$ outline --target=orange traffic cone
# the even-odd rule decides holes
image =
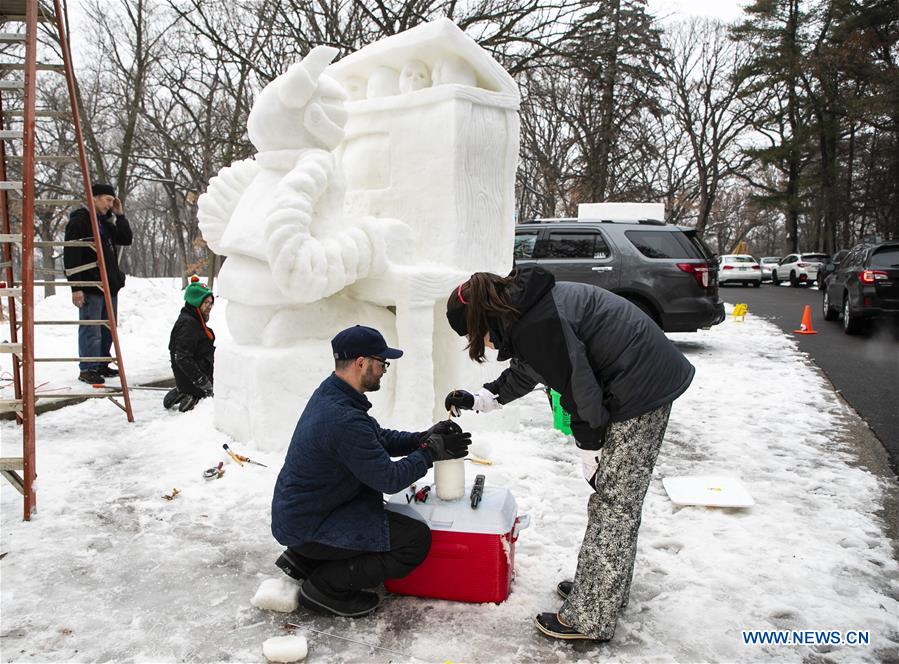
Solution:
[[[794,331],[794,333],[803,334],[817,334],[817,331],[814,330],[812,326],[811,313],[811,305],[805,305],[801,323],[800,325],[800,329]]]

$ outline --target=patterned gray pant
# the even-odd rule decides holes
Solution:
[[[614,635],[619,609],[627,603],[633,572],[643,502],[666,429],[671,408],[670,404],[635,418],[611,424],[608,428],[596,478],[597,491],[590,496],[588,507],[588,524],[580,552],[572,591],[559,612],[564,621],[591,638],[606,640]]]

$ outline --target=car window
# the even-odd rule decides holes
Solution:
[[[538,229],[534,231],[520,232],[515,233],[513,255],[515,259],[532,259],[534,248],[539,233]]]
[[[746,256],[732,256],[727,259],[728,262],[735,263],[753,264],[756,262],[753,258]]]
[[[849,252],[842,262],[841,267],[851,268],[858,264],[861,251],[858,247]]]
[[[701,255],[703,257],[710,261],[714,258],[715,254],[696,231],[690,230],[686,230],[682,233],[688,241],[697,248]]]
[[[761,263],[768,264],[778,264],[781,259],[778,257],[763,257],[760,261]]]
[[[823,262],[828,258],[826,254],[820,253],[810,253],[808,254],[802,254],[802,259],[804,260],[819,261]]]
[[[798,257],[794,255],[788,255],[788,256],[784,258],[781,262],[781,264],[787,264],[798,261]]]
[[[869,258],[868,263],[868,267],[873,268],[899,268],[899,246],[889,246],[876,249]]]
[[[533,254],[533,258],[564,259],[604,259],[609,257],[609,250],[602,236],[596,231],[587,230],[583,231],[572,230],[568,231],[550,231],[548,239],[539,243]]]
[[[645,256],[649,258],[669,259],[684,258],[707,258],[700,247],[695,244],[683,232],[661,231],[635,231],[625,231],[626,238]]]

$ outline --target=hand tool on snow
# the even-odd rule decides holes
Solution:
[[[230,455],[239,463],[243,466],[243,463],[249,463],[254,465],[258,465],[263,467],[267,467],[266,465],[259,462],[253,460],[248,457],[232,452],[227,444],[223,444],[223,449]]]
[[[470,494],[471,508],[476,509],[482,498],[485,481],[485,475],[479,473],[476,477],[473,487]]]
[[[205,480],[210,480],[220,478],[224,475],[223,462],[219,462],[217,466],[208,469],[204,471],[203,476]]]

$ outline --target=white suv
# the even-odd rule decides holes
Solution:
[[[757,288],[761,286],[762,275],[760,266],[752,255],[721,255],[718,259],[718,283],[722,286],[728,283],[738,282],[744,285],[751,285]]]
[[[802,283],[811,284],[815,282],[819,271],[827,259],[827,255],[822,253],[803,253],[801,254],[791,254],[783,258],[777,265],[773,267],[771,276],[773,285],[777,285],[782,281],[789,281],[791,286],[796,287]]]

